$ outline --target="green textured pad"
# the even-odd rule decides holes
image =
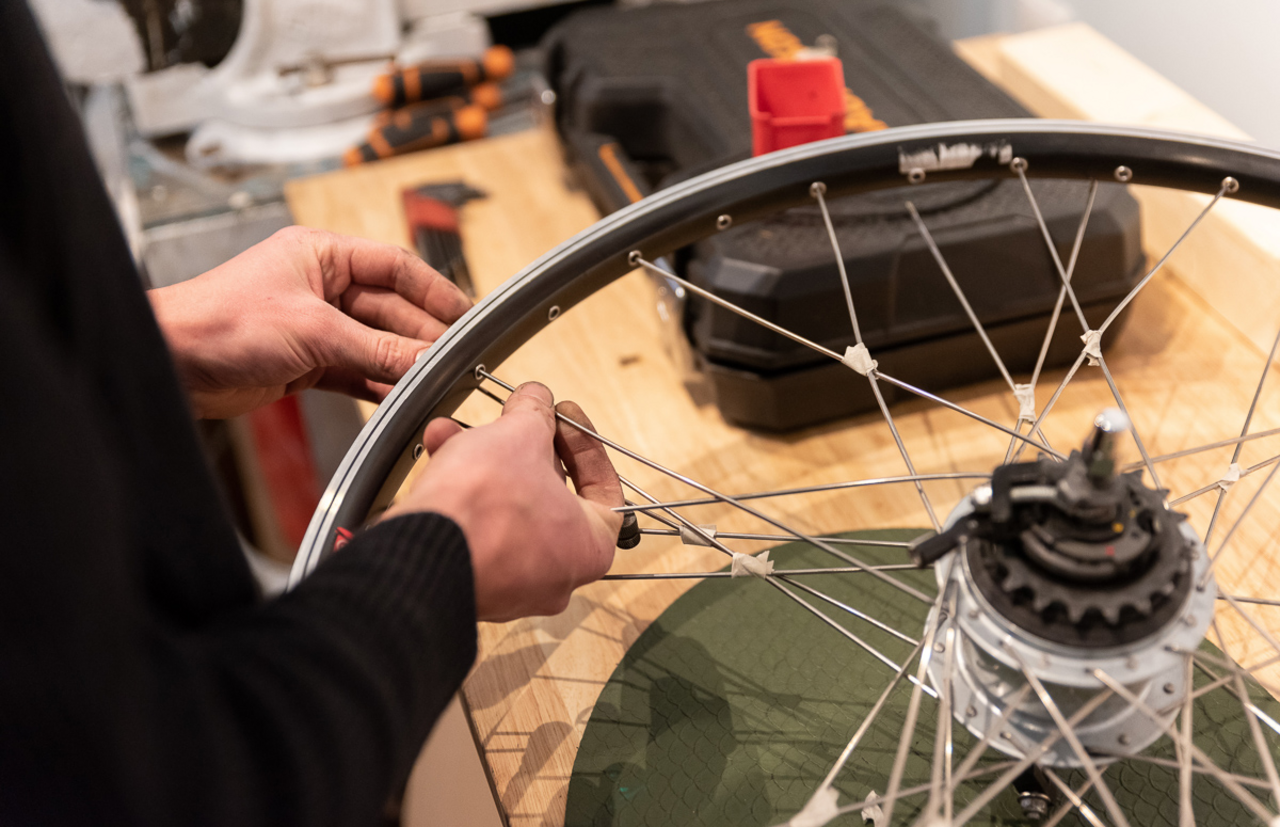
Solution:
[[[676,601],[636,640],[603,689],[584,733],[569,788],[565,825],[762,825],[783,823],[803,806],[893,676],[892,670],[755,577],[704,580]],[[1198,700],[1193,718],[1196,744],[1226,770],[1256,778],[1266,777],[1237,696],[1217,689]],[[902,681],[836,783],[842,805],[861,802],[870,792],[885,793],[912,689]],[[1129,761],[1106,770],[1105,778],[1134,825],[1178,824],[1178,771],[1144,762]],[[928,606],[866,574],[806,576],[802,581],[914,637],[922,630]],[[1197,824],[1253,824],[1251,814],[1213,778],[1197,773],[1193,789]],[[901,787],[929,783],[938,705],[925,695]],[[809,595],[806,599],[900,665],[914,647]],[[830,566],[834,559],[817,549],[791,543],[770,552],[779,569]],[[1013,792],[1005,789],[972,824],[1025,824]],[[906,556],[894,548],[848,547],[851,552],[868,563],[902,562]],[[910,824],[925,804],[927,793],[900,800],[893,823]],[[903,571],[892,574],[931,595],[936,592],[932,572]],[[994,778],[994,774],[962,784],[956,795],[957,812]],[[860,539],[905,540],[921,530],[884,530],[847,534]],[[957,766],[977,740],[956,726],[954,762]],[[1280,707],[1260,688],[1250,687],[1256,704],[1274,718],[1280,716]],[[1163,738],[1145,754],[1173,760],[1174,746]],[[1059,773],[1074,788],[1085,780],[1082,770]],[[862,825],[862,815],[853,812],[832,823]],[[978,768],[1008,759],[988,750]],[[1110,823],[1100,799],[1092,793],[1085,799]],[[1273,755],[1280,738],[1263,726]],[[1274,807],[1264,789],[1250,788],[1266,806]],[[1198,686],[1210,680],[1198,672]]]

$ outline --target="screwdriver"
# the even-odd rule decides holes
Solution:
[[[364,142],[348,150],[343,156],[345,166],[352,166],[402,153],[431,148],[485,136],[488,118],[484,108],[476,103],[455,109],[444,106],[426,105],[402,109],[392,114],[389,120],[375,125]]]
[[[398,117],[403,121],[405,111],[412,113],[409,117],[428,115],[441,115],[461,109],[472,104],[479,105],[487,111],[495,110],[504,104],[509,96],[497,83],[486,82],[464,90],[457,94],[418,103],[413,103],[395,110],[381,110],[374,119],[374,126],[380,127],[390,123]]]
[[[431,61],[375,78],[372,92],[374,97],[385,106],[396,107],[409,103],[458,94],[467,88],[483,82],[504,79],[514,70],[514,56],[509,47],[498,45],[488,48],[481,58]]]

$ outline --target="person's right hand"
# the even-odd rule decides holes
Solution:
[[[527,383],[511,394],[498,421],[468,430],[450,419],[435,419],[427,425],[423,442],[431,458],[428,465],[407,496],[387,511],[387,518],[416,511],[434,511],[455,520],[466,536],[472,556],[478,620],[494,621],[563,612],[574,589],[601,577],[610,568],[623,516],[611,509],[624,504],[620,482],[601,442],[555,419],[555,410],[593,430],[590,422],[576,404],[567,401],[554,408],[551,391],[539,383]],[[566,487],[566,469],[577,493]]]

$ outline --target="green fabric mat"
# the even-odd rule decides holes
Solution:
[[[699,583],[669,607],[634,643],[601,693],[582,740],[568,791],[566,825],[763,825],[784,823],[804,805],[889,681],[892,671],[772,588],[753,578],[718,578]],[[910,696],[910,685],[902,682],[837,781],[841,804],[861,802],[871,791],[884,794]],[[1260,779],[1265,776],[1237,697],[1218,689],[1196,701],[1196,743],[1226,770]],[[1129,760],[1104,774],[1133,825],[1178,824],[1178,774],[1174,769]],[[928,607],[868,574],[810,575],[803,581],[913,636],[921,631]],[[1254,823],[1249,812],[1211,777],[1195,775],[1196,823],[1233,825]],[[937,705],[925,696],[902,787],[929,783]],[[913,647],[812,597],[805,598],[896,662],[908,656]],[[819,550],[793,543],[770,552],[779,569],[830,566],[834,559]],[[1004,790],[972,824],[1025,824],[1012,790]],[[902,562],[906,556],[894,548],[856,546],[849,551],[868,563]],[[899,802],[893,823],[911,824],[928,797],[924,793]],[[892,574],[930,594],[936,593],[932,572],[901,571]],[[847,534],[860,539],[904,540],[918,535],[920,530],[883,530]],[[957,811],[995,775],[963,784],[957,795]],[[958,725],[955,734],[956,765],[977,741]],[[1280,708],[1263,690],[1253,686],[1254,702],[1276,719]],[[1145,754],[1173,760],[1173,745],[1163,738]],[[1082,770],[1061,773],[1074,788],[1085,779]],[[1092,793],[1085,799],[1110,823],[1099,797]],[[854,812],[832,823],[862,825],[863,817]],[[978,767],[1006,759],[990,750]],[[1264,789],[1253,788],[1264,805],[1274,807]],[[1274,755],[1280,738],[1265,730]],[[1073,812],[1063,824],[1083,823]],[[1210,680],[1199,672],[1199,686]]]

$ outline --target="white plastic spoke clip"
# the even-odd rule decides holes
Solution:
[[[1090,330],[1081,335],[1081,339],[1084,343],[1084,353],[1086,354],[1089,366],[1099,366],[1101,363],[1101,338],[1102,332],[1098,330]]]
[[[685,525],[679,527],[680,536],[682,543],[686,545],[703,546],[709,547],[713,545],[709,540],[715,538],[717,532],[716,525],[711,524],[697,526],[701,533]]]
[[[755,556],[735,552],[732,557],[731,576],[735,578],[745,576],[768,577],[774,573],[774,563],[768,559],[770,551],[766,550]]]
[[[847,347],[844,356],[841,361],[848,367],[860,374],[866,376],[878,367],[878,362],[872,359],[866,346],[862,342],[856,345]]]

